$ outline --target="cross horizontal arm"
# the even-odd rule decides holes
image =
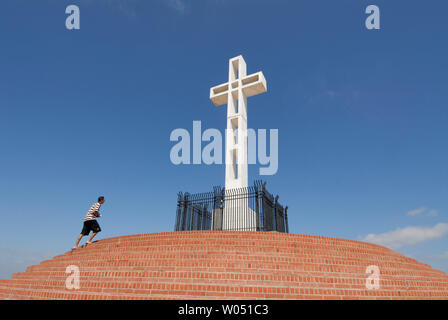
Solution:
[[[228,103],[228,97],[229,89],[233,92],[231,93],[237,92],[240,87],[246,97],[254,96],[262,93],[267,92],[267,85],[266,80],[262,72],[259,72],[234,81],[230,83],[228,82],[214,87],[210,89],[210,99],[216,106],[220,106]]]

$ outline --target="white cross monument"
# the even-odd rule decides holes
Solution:
[[[226,171],[225,186],[226,190],[248,187],[247,125],[247,98],[256,95],[267,92],[267,87],[266,80],[262,72],[255,73],[247,76],[247,67],[244,59],[241,55],[229,60],[229,78],[228,82],[214,87],[210,89],[210,100],[217,106],[227,104],[227,120],[225,160],[226,166]],[[239,210],[233,210],[230,217],[230,210],[228,210],[224,210],[223,223],[224,230],[241,230],[253,228],[255,223],[255,216],[248,206],[247,200],[238,205]]]

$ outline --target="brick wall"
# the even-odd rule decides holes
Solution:
[[[26,272],[14,274],[11,280],[0,280],[0,299],[448,299],[448,276],[443,272],[381,246],[355,241],[323,237],[290,234],[255,232],[227,232],[203,231],[199,232],[181,232],[135,235],[101,240],[87,247],[66,253],[27,268]],[[75,277],[74,273],[66,273],[67,266],[77,266],[79,273],[79,288],[69,289],[66,284],[67,277]],[[377,282],[369,280],[373,276],[365,270],[370,266],[376,266],[378,271]],[[368,286],[375,282],[378,286]]]

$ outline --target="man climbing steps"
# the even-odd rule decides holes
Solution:
[[[91,230],[93,232],[91,236],[85,244],[91,244],[93,239],[101,230],[101,229],[96,219],[102,216],[99,212],[101,205],[105,203],[105,198],[102,196],[100,196],[97,202],[91,206],[86,215],[84,221],[83,228],[80,235],[79,235],[75,245],[72,249],[77,249],[80,241],[83,236],[88,236]]]

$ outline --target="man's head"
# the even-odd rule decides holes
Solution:
[[[105,198],[102,196],[101,195],[98,199],[98,203],[103,204],[105,202]]]

